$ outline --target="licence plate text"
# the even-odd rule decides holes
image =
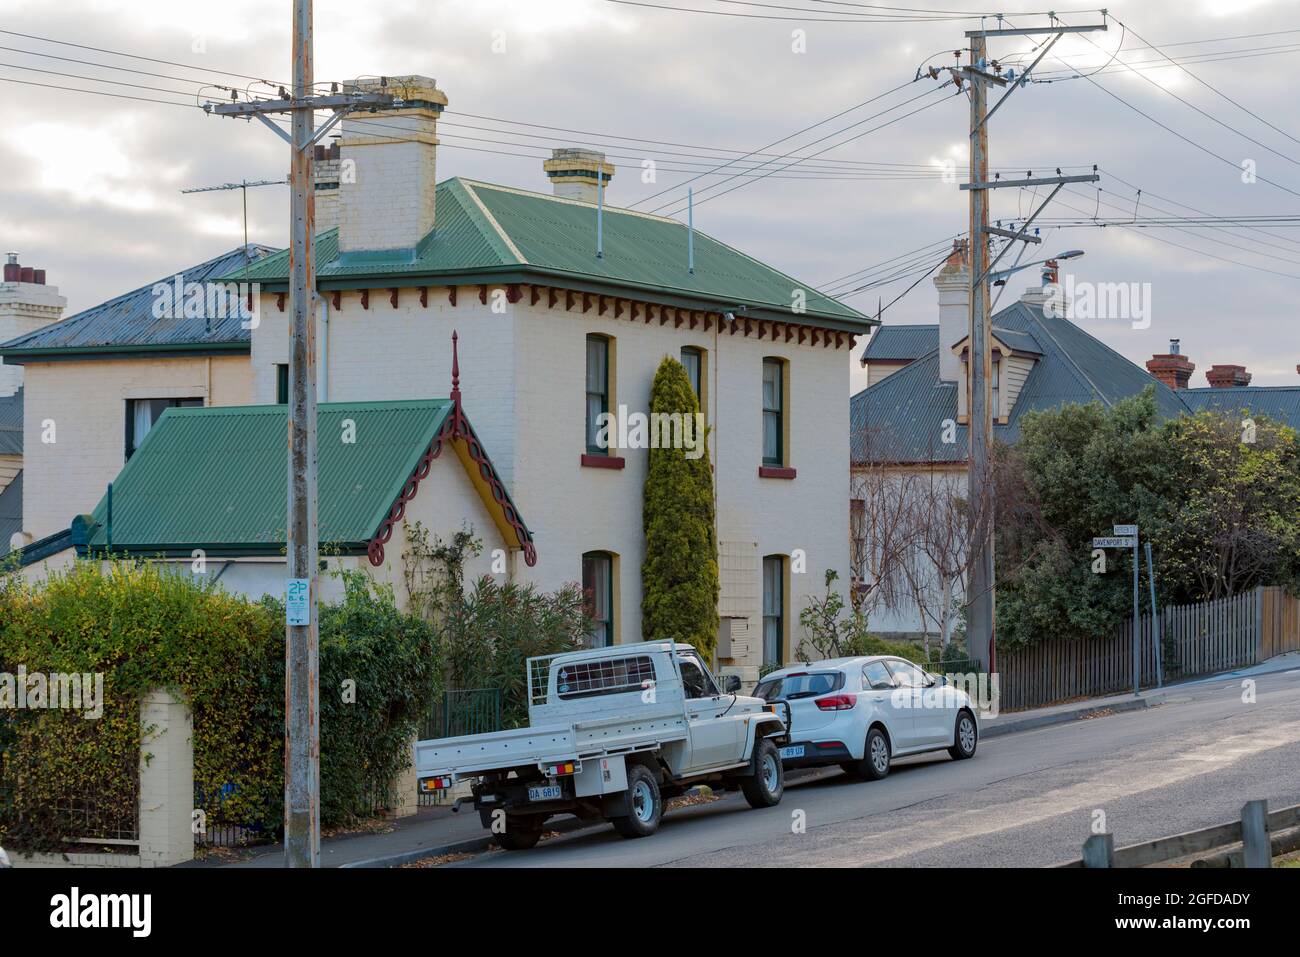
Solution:
[[[562,796],[562,789],[560,785],[531,786],[528,789],[528,799],[533,802],[537,802],[553,800],[559,800]]]

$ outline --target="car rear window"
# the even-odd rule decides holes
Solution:
[[[842,672],[809,672],[785,675],[764,680],[755,688],[755,696],[767,701],[780,699],[793,700],[825,694],[836,691],[844,686],[845,678]]]

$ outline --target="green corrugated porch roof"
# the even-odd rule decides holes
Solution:
[[[320,234],[316,252],[318,284],[323,289],[392,285],[396,281],[412,284],[501,282],[570,283],[631,298],[670,299],[675,304],[729,311],[743,305],[754,315],[797,323],[819,323],[852,332],[867,332],[877,321],[696,229],[694,243],[694,274],[687,270],[687,227],[677,220],[606,206],[603,216],[603,258],[596,258],[596,207],[589,203],[454,177],[437,186],[435,228],[412,251],[339,254],[337,229]],[[288,283],[287,250],[253,265],[246,278],[274,291]],[[806,296],[806,312],[791,311],[797,289]]]
[[[287,505],[287,405],[167,409],[119,474],[112,487],[111,544],[107,494],[92,513],[93,525],[83,550],[145,555],[187,555],[198,547],[213,555],[281,554],[285,546]],[[352,554],[363,551],[382,534],[393,508],[436,440],[455,445],[456,404],[451,398],[399,401],[332,403],[318,405],[318,541]],[[462,458],[473,479],[498,482],[488,460],[471,464]],[[508,543],[531,552],[531,536],[519,518],[515,530],[520,541]],[[518,514],[502,488],[499,506],[517,518]],[[472,431],[462,414],[462,428]]]

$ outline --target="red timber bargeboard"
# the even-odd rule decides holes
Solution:
[[[440,457],[445,444],[450,443],[490,512],[495,508],[494,520],[503,533],[510,531],[524,554],[526,564],[531,567],[536,564],[537,556],[531,534],[523,522],[480,441],[464,414],[459,386],[458,335],[453,331],[452,389],[450,395],[453,408],[405,483],[367,547],[368,559],[373,566],[382,565],[385,555],[385,546],[391,539],[394,527],[404,517],[407,504],[416,497],[421,483],[428,475],[434,460]]]

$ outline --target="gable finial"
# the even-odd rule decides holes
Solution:
[[[457,400],[459,399],[459,378],[458,355],[458,333],[453,329],[452,339],[453,349],[451,397]]]

